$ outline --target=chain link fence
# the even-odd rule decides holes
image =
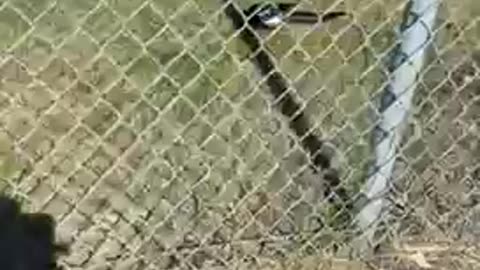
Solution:
[[[346,11],[348,16],[309,26],[287,24],[268,30],[236,27],[226,11],[231,4],[218,0],[0,0],[0,190],[21,199],[26,210],[52,213],[58,222],[58,239],[71,245],[70,254],[61,259],[66,269],[373,269],[473,269],[480,264],[480,254],[476,246],[480,236],[479,188],[480,161],[480,2],[473,0],[442,0],[434,29],[434,39],[417,84],[411,114],[395,158],[395,169],[386,195],[388,206],[376,231],[377,241],[368,256],[354,255],[356,230],[352,221],[358,211],[359,195],[374,160],[372,137],[378,114],[378,100],[389,81],[388,59],[398,42],[397,36],[408,1],[384,0],[302,0],[297,9],[319,12]],[[253,60],[264,51],[275,66],[264,75]],[[242,37],[244,30],[249,29],[262,44],[254,53]],[[281,76],[287,88],[280,93],[273,91],[271,77]],[[237,0],[237,10],[246,9],[259,1]]]

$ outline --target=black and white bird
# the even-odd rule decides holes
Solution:
[[[268,2],[266,3],[258,3],[251,6],[246,10],[244,12],[248,18],[249,25],[256,29],[272,29],[286,23],[301,24],[312,25],[321,22],[326,22],[339,17],[345,16],[348,14],[343,11],[334,11],[323,14],[319,14],[315,12],[307,11],[295,11],[297,4],[289,3],[280,3],[276,4]]]

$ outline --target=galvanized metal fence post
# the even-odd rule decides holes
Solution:
[[[371,171],[363,190],[363,194],[367,197],[367,202],[356,217],[356,222],[362,232],[362,246],[373,241],[373,237],[377,223],[381,220],[382,213],[386,205],[385,195],[388,191],[396,158],[397,149],[401,141],[404,126],[412,107],[412,101],[417,84],[418,75],[422,69],[427,51],[433,39],[433,30],[440,0],[412,0],[407,7],[406,14],[400,30],[399,43],[392,55],[390,70],[389,83],[382,93],[378,114],[380,118],[373,134],[375,159]]]

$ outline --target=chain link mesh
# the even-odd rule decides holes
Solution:
[[[389,196],[392,207],[378,232],[383,240],[372,258],[346,258],[353,228],[338,226],[338,215],[355,215],[346,205],[356,200],[372,159],[371,137],[376,100],[387,83],[388,71],[385,60],[396,44],[396,32],[407,2],[392,0],[302,0],[299,7],[318,12],[345,10],[353,15],[314,27],[285,24],[271,31],[255,31],[289,85],[288,94],[296,100],[311,123],[307,133],[323,139],[322,153],[330,158],[348,198],[338,196],[334,207],[325,192],[325,177],[314,170],[308,153],[278,107],[278,99],[272,96],[265,79],[250,60],[251,53],[225,14],[225,3],[219,0],[61,0],[0,0],[0,190],[22,199],[27,210],[52,213],[59,223],[58,237],[71,245],[71,254],[61,259],[67,269],[366,269],[370,267],[397,268],[473,269],[480,264],[476,244],[480,236],[479,184],[480,176],[479,120],[480,116],[480,3],[474,0],[442,1],[432,52],[419,79],[412,115],[397,160]],[[247,8],[256,1],[235,1],[239,8]]]

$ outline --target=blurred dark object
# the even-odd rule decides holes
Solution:
[[[347,13],[343,11],[337,11],[320,14],[309,11],[296,11],[294,10],[297,4],[289,3],[283,3],[275,4],[267,2],[268,3],[258,3],[251,6],[246,10],[244,12],[248,19],[249,25],[256,29],[267,29],[274,28],[284,23],[304,24],[311,25],[320,22],[326,22],[347,15]]]
[[[57,254],[66,251],[66,247],[55,244],[55,229],[56,225],[54,220],[50,215],[41,213],[21,213],[19,202],[5,196],[0,196],[0,270],[49,270],[60,269],[57,265],[56,260]]]

